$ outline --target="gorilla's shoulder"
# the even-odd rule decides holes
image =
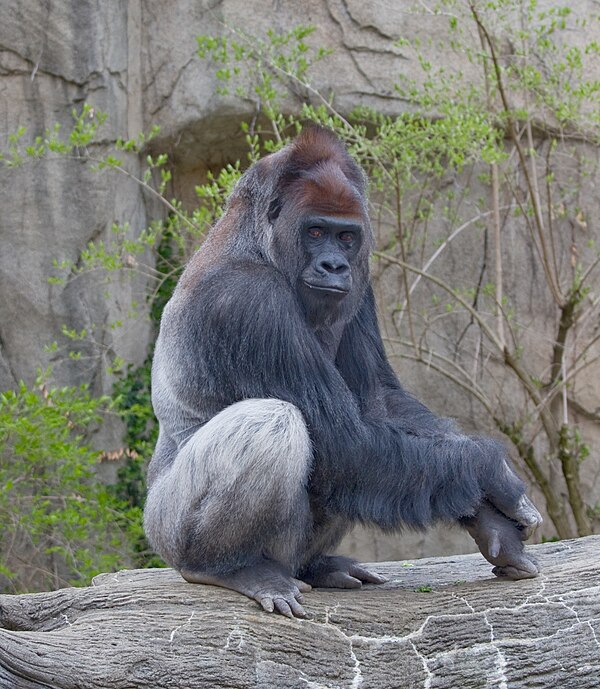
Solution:
[[[297,300],[292,286],[282,273],[270,265],[246,260],[239,260],[217,265],[208,270],[196,273],[193,279],[181,280],[163,315],[163,319],[176,320],[180,317],[187,319],[196,315],[204,319],[211,314],[220,318],[228,317],[233,318],[251,315],[258,316],[267,306],[271,313],[275,310],[284,313],[297,306]]]
[[[196,296],[199,291],[214,288],[223,290],[230,289],[235,289],[238,284],[247,287],[249,283],[254,287],[260,288],[261,283],[267,286],[272,283],[285,283],[286,281],[283,275],[277,268],[266,262],[243,258],[223,257],[228,259],[208,264],[190,262],[180,279],[175,294],[184,297],[185,295]]]

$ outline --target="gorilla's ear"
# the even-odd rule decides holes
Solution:
[[[281,198],[277,197],[273,198],[269,205],[267,216],[270,223],[273,223],[278,217],[281,211],[282,205]]]

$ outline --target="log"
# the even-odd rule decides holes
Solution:
[[[537,579],[514,582],[495,579],[479,554],[376,564],[375,568],[391,578],[385,586],[366,586],[361,590],[315,590],[306,595],[306,608],[312,619],[293,620],[261,611],[255,603],[238,594],[210,586],[187,584],[171,569],[121,571],[96,577],[91,587],[64,589],[47,593],[0,596],[0,688],[5,689],[43,689],[229,688],[365,689],[376,688],[466,689],[470,687],[580,689],[600,687],[600,535],[531,547],[543,568]]]

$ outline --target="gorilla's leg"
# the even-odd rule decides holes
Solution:
[[[268,611],[276,609],[287,615],[303,615],[300,589],[309,590],[308,586],[291,578],[306,547],[311,521],[306,485],[312,457],[310,442],[304,419],[296,407],[286,402],[272,399],[244,400],[226,408],[195,433],[180,451],[170,468],[154,482],[149,490],[145,513],[146,532],[153,547],[190,582],[215,584],[236,590],[255,599]]]
[[[299,578],[312,586],[334,588],[360,588],[364,582],[378,584],[385,583],[387,579],[378,574],[367,569],[357,561],[347,557],[325,555],[324,553],[335,549],[351,526],[346,517],[319,508],[313,503],[312,507],[313,517],[313,530],[309,547],[304,555],[303,562],[298,574]]]

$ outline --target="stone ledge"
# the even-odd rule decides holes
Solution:
[[[252,687],[335,689],[384,688],[463,689],[467,687],[582,689],[600,686],[600,535],[531,547],[543,567],[540,578],[515,582],[495,580],[482,556],[472,555],[376,564],[375,568],[391,578],[383,587],[367,586],[359,591],[316,590],[306,595],[306,608],[313,617],[309,620],[291,620],[262,612],[255,603],[235,593],[213,587],[186,584],[173,570],[133,570],[98,576],[91,587],[0,598],[0,686],[15,689],[177,688]]]

